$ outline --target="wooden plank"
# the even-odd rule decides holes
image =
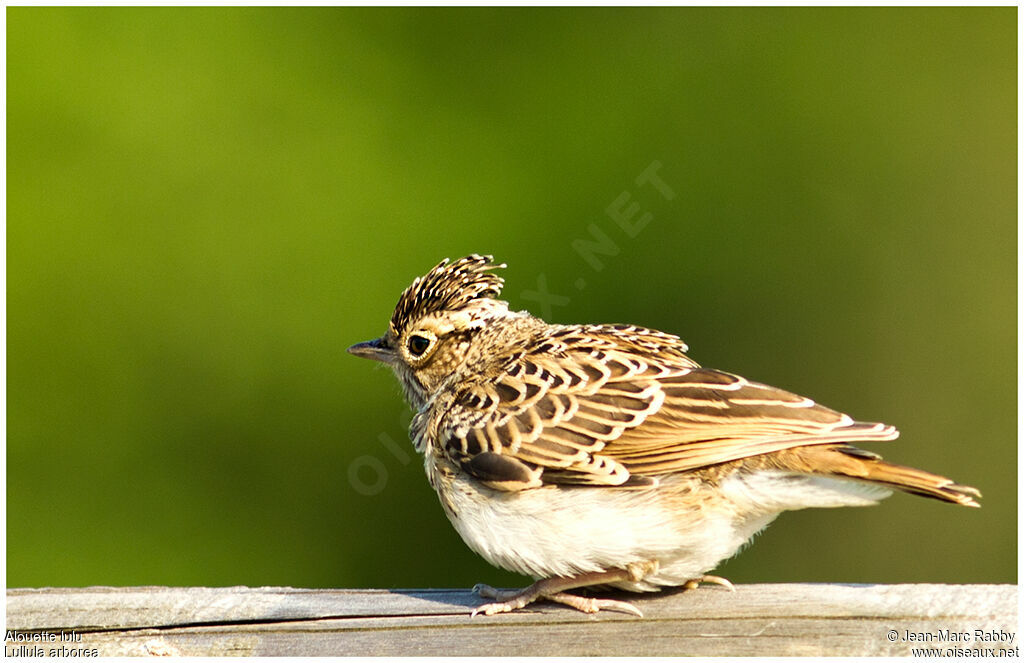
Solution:
[[[542,603],[512,614],[470,618],[468,612],[481,601],[466,590],[319,590],[284,588],[169,588],[165,587],[12,589],[7,591],[7,628],[26,634],[72,633],[80,641],[48,643],[6,641],[9,656],[17,646],[39,646],[44,652],[59,645],[93,650],[100,655],[500,655],[715,655],[719,656],[784,655],[911,655],[913,647],[1018,649],[1016,585],[848,585],[740,585],[734,593],[716,587],[626,597],[646,613],[643,619],[609,611],[590,616],[561,606]],[[952,642],[949,634],[965,634]],[[910,641],[928,637],[932,642]]]

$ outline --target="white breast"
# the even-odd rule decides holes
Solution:
[[[715,486],[688,475],[664,477],[658,487],[633,490],[586,487],[547,487],[517,492],[494,491],[460,474],[444,490],[452,523],[470,548],[494,565],[538,579],[621,568],[631,563],[658,560],[660,570],[642,581],[615,583],[616,587],[633,591],[654,591],[663,586],[676,586],[706,573],[737,552],[782,511],[810,507],[855,506],[872,504],[890,493],[885,488],[857,482],[771,471],[734,474]]]

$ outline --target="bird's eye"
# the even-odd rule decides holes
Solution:
[[[410,353],[415,357],[419,357],[426,351],[430,344],[430,342],[426,337],[415,335],[410,338],[408,345]]]

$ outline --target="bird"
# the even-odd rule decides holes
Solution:
[[[713,583],[732,589],[730,581],[708,573],[739,551],[782,512],[797,509],[873,505],[896,490],[976,508],[979,490],[925,471],[886,462],[878,455],[850,443],[895,440],[899,431],[890,424],[861,422],[803,396],[697,364],[679,336],[631,324],[550,324],[525,311],[514,312],[500,296],[504,281],[492,256],[475,254],[453,261],[445,259],[402,291],[383,336],[347,348],[352,355],[382,362],[393,370],[413,411],[409,435],[447,517],[468,547],[493,565],[536,580],[522,590],[501,590],[479,583],[473,591],[485,600],[471,615],[511,612],[543,599],[590,613],[607,610],[643,615],[632,603],[570,592],[576,589],[648,592]]]

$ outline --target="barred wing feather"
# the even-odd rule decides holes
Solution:
[[[724,372],[699,367],[681,353],[656,355],[593,345],[520,354],[497,380],[470,382],[447,405],[436,434],[446,453],[472,475],[499,489],[516,490],[548,484],[618,485],[651,483],[658,475],[687,471],[798,446],[896,438],[896,429],[882,424],[857,422],[846,415],[817,404],[806,398]]]

